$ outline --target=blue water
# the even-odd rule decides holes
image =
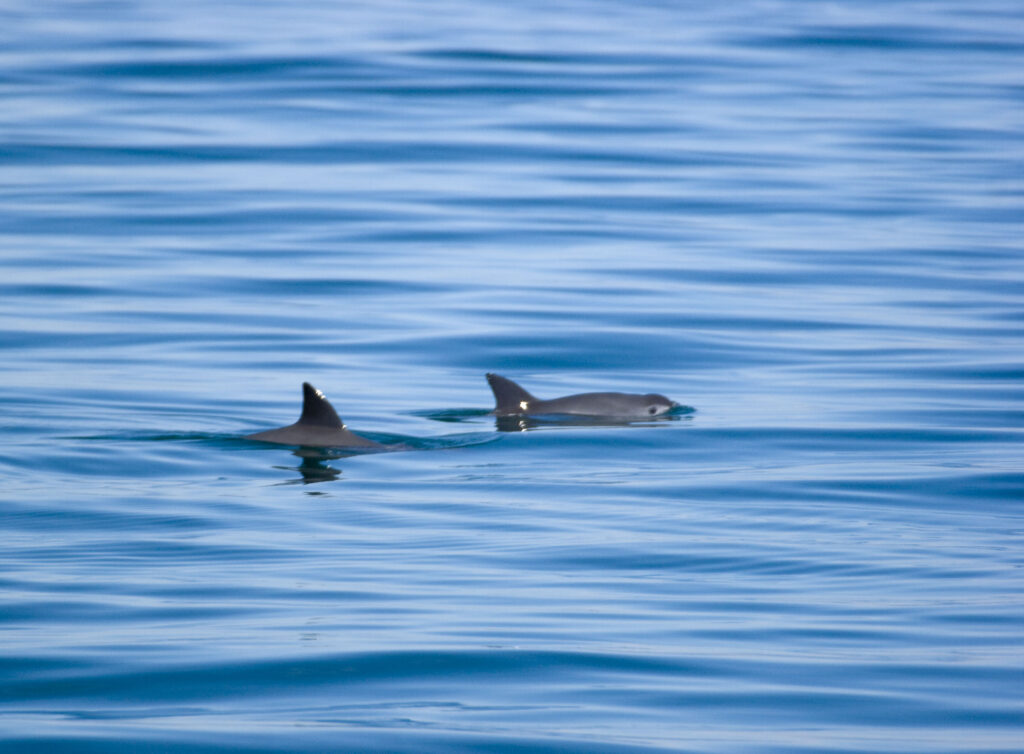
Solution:
[[[910,2],[467,2],[13,2],[0,9],[0,744],[3,752],[470,752],[1024,752],[1024,10],[1009,0]],[[693,409],[661,422],[495,422],[486,371],[514,378],[542,398],[587,391],[661,392]],[[393,452],[348,454],[248,443],[241,436],[296,420],[304,379],[323,390],[352,429],[388,444]]]

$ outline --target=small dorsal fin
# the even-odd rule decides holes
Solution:
[[[496,400],[496,413],[517,413],[525,411],[530,404],[539,400],[530,393],[513,381],[493,373],[487,373],[486,377],[493,392]]]
[[[303,409],[297,424],[335,428],[344,428],[344,424],[333,407],[326,398],[324,394],[307,382],[303,382]]]

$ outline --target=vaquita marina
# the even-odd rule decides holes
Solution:
[[[318,754],[325,752],[1008,754],[1024,747],[1024,5],[998,0],[683,3],[647,0],[376,2],[11,2],[0,8],[0,745],[3,754]]]

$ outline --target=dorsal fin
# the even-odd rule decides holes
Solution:
[[[496,400],[496,412],[501,413],[509,412],[518,413],[526,410],[530,404],[539,400],[530,393],[513,381],[493,373],[487,373],[486,377],[493,392]]]
[[[303,409],[297,424],[335,428],[345,428],[343,423],[332,406],[326,398],[324,394],[307,382],[303,382]]]

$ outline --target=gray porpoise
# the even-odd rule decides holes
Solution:
[[[347,429],[324,394],[308,383],[303,383],[303,407],[301,417],[294,424],[249,435],[245,439],[274,443],[310,447],[344,447],[383,448],[381,444],[356,434]]]
[[[660,394],[630,394],[614,392],[601,392],[577,394],[549,400],[538,399],[512,380],[489,372],[486,377],[495,396],[497,405],[493,413],[499,416],[539,414],[559,414],[642,418],[663,415],[679,404]]]

